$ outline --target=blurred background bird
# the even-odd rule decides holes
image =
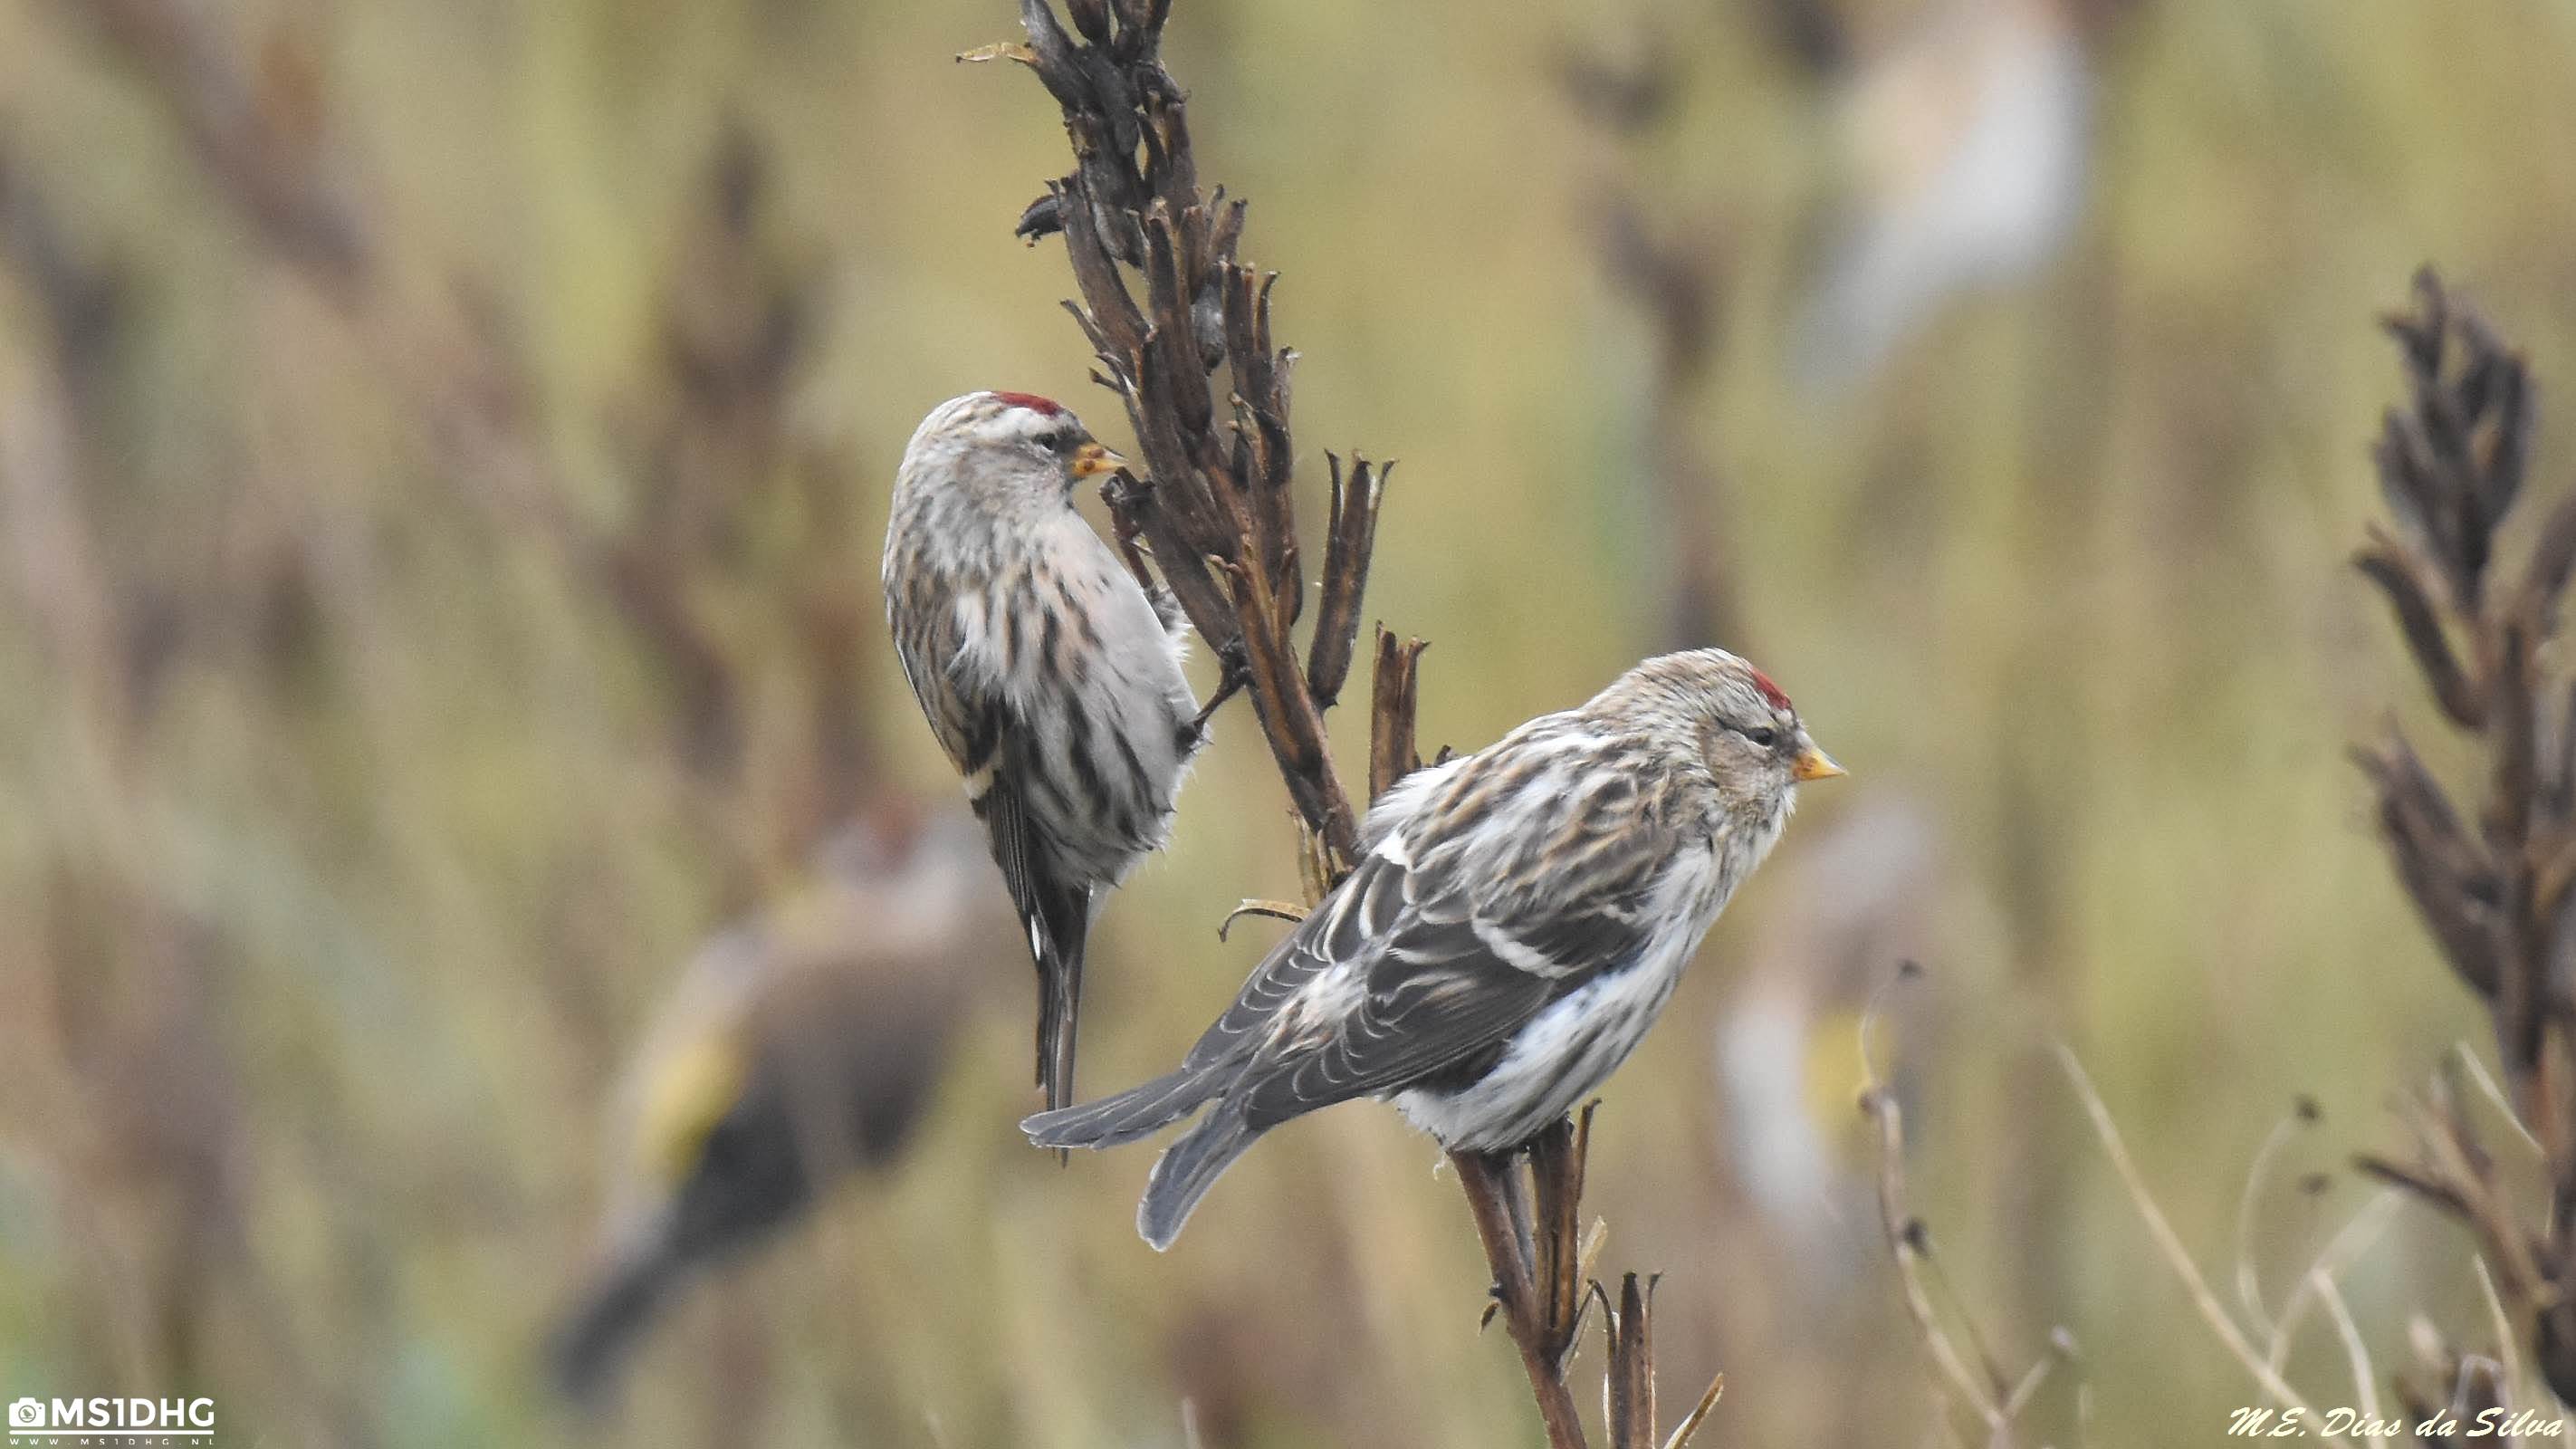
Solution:
[[[2067,0],[1935,0],[1887,43],[1859,48],[1849,65],[1832,65],[1829,80],[1846,176],[1829,221],[1819,269],[1798,308],[1792,365],[1805,384],[1828,391],[1866,380],[1946,303],[1968,290],[2022,282],[2045,266],[2072,236],[2085,196],[2095,85],[2085,34]]]
[[[1911,1109],[1910,1083],[1920,1064],[1937,1051],[1940,1029],[1929,990],[1896,987],[1901,962],[1925,960],[1940,937],[1941,918],[1974,894],[1944,866],[1940,824],[1920,802],[1899,794],[1866,798],[1835,818],[1780,867],[1779,894],[1801,908],[1769,914],[1718,1026],[1714,1056],[1721,1121],[1720,1158],[1763,1220],[1794,1257],[1798,1278],[1813,1288],[1848,1280],[1868,1259],[1852,1250],[1880,1231],[1873,1202],[1877,1145],[1858,1098],[1872,1078]],[[1869,1057],[1864,1061],[1861,1029],[1869,1019]]]
[[[596,1403],[655,1312],[691,1273],[764,1239],[850,1175],[894,1162],[939,1077],[980,972],[1016,951],[1010,920],[986,885],[977,830],[960,810],[920,817],[856,822],[822,848],[812,876],[765,909],[716,933],[688,966],[638,1050],[618,1117],[616,1190],[604,1221],[598,1265],[550,1346],[552,1373],[567,1396]]]

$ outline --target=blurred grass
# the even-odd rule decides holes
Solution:
[[[116,299],[98,340],[67,353],[24,266],[0,274],[0,474],[8,484],[12,590],[0,623],[0,1189],[0,1394],[172,1392],[180,1365],[254,1442],[549,1442],[582,1432],[539,1394],[529,1352],[569,1287],[600,1193],[599,1119],[618,1057],[691,946],[776,863],[812,750],[792,658],[762,587],[800,530],[782,502],[714,609],[748,666],[746,762],[713,796],[674,754],[671,691],[611,609],[532,537],[466,505],[377,355],[258,244],[76,5],[0,7],[0,159]],[[1727,227],[1731,318],[1703,429],[1732,480],[1749,628],[1859,792],[1900,787],[1934,802],[1962,889],[2007,900],[2006,835],[2027,829],[2055,862],[2054,1007],[2028,1001],[1967,900],[1922,948],[1952,1029],[1922,1071],[1916,1191],[1955,1279],[1992,1317],[2033,1234],[2057,1245],[2049,1310],[2084,1343],[2092,1444],[2201,1443],[2253,1392],[2189,1318],[2088,1141],[2054,1142],[2074,1193],[2063,1221],[1998,1222],[2000,1146],[2029,1111],[2002,1071],[2043,1030],[2071,1037],[2203,1261],[2224,1261],[2245,1164],[2296,1091],[2327,1108],[2295,1169],[2333,1171],[2447,1043],[2479,1032],[2391,890],[2343,750],[2412,685],[2344,555],[2374,507],[2361,448],[2397,377],[2369,319],[2434,257],[2533,355],[2545,409],[2576,384],[2574,21],[2558,4],[2169,0],[2137,15],[2102,61],[2092,202],[2073,251],[2037,286],[1949,310],[1869,392],[1819,404],[1778,367],[1806,212],[1833,172],[1816,101],[1728,9],[1667,10],[1692,85],[1651,169]],[[627,452],[651,425],[665,283],[720,127],[738,118],[773,168],[762,232],[823,299],[783,428],[850,490],[845,566],[870,615],[886,478],[915,419],[941,397],[988,384],[1054,392],[1117,432],[1066,318],[1062,257],[1012,242],[1008,222],[1062,161],[1050,107],[1023,75],[946,58],[1011,31],[1007,6],[771,0],[716,5],[243,0],[226,25],[310,45],[317,123],[392,236],[397,289],[467,291],[525,369],[544,461],[584,516],[617,521],[639,506]],[[907,1167],[679,1307],[647,1353],[610,1443],[1177,1444],[1183,1392],[1244,1445],[1535,1442],[1508,1352],[1474,1332],[1482,1270],[1453,1188],[1390,1112],[1353,1107],[1286,1130],[1236,1172],[1169,1257],[1132,1236],[1144,1150],[1054,1166],[1019,1147],[1025,963],[968,962],[994,989]],[[1254,200],[1247,254],[1279,270],[1304,444],[1400,457],[1369,611],[1426,638],[1423,741],[1467,746],[1584,695],[1646,648],[1653,513],[1636,495],[1641,333],[1600,286],[1577,208],[1584,136],[1545,78],[1566,32],[1627,10],[1184,0],[1172,39],[1208,175]],[[1614,1266],[1661,1267],[1666,1373],[1728,1372],[1715,1443],[1910,1442],[1927,1404],[1876,1256],[1839,1288],[1800,1282],[1721,1180],[1709,1064],[1714,1018],[1763,918],[1802,907],[1756,884],[1608,1102],[1592,1175]],[[1099,949],[1087,1080],[1108,1087],[1161,1067],[1258,955],[1209,931],[1238,895],[1294,893],[1283,806],[1248,717],[1229,715],[1188,796],[1174,848],[1116,899]],[[2356,1310],[2385,1356],[2419,1300],[2479,1341],[2458,1242],[2410,1220],[2354,1279]],[[29,471],[47,446],[69,450],[89,573],[157,663],[142,703],[82,624],[56,540],[29,526]],[[869,652],[864,706],[890,778],[943,792],[945,770],[883,653]],[[2262,1240],[2277,1283],[2365,1194],[2342,1179],[2318,1202],[2272,1202]],[[2347,1400],[2321,1336],[2293,1364],[2320,1403]],[[1998,793],[2010,760],[2057,765],[2035,797]],[[183,1293],[166,1267],[195,1234],[213,1268]],[[1818,790],[1784,852],[1848,806]],[[2576,475],[2545,423],[2539,486]]]

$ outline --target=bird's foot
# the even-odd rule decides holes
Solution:
[[[1231,654],[1225,661],[1217,688],[1200,710],[1182,729],[1181,744],[1186,748],[1195,749],[1205,738],[1209,722],[1221,706],[1242,690],[1249,681],[1249,667]]]

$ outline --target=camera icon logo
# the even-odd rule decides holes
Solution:
[[[43,1427],[45,1419],[44,1404],[32,1396],[18,1398],[10,1404],[8,1415],[9,1423],[12,1428],[34,1428]]]

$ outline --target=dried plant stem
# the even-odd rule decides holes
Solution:
[[[2239,1196],[2235,1236],[2236,1282],[2238,1300],[2256,1334],[2270,1335],[2274,1323],[2264,1301],[2253,1249],[2258,1199],[2268,1181],[2271,1163],[2299,1129],[2313,1119],[2313,1113],[2303,1101],[2302,1106],[2282,1116],[2258,1148]]]
[[[2477,788],[2456,802],[2400,731],[2355,754],[2377,795],[2379,821],[2400,883],[2454,974],[2486,1007],[2501,1068],[2501,1093],[2464,1053],[2462,1066],[2490,1097],[2500,1095],[2541,1159],[2548,1202],[2536,1215],[2500,1174],[2448,1076],[2402,1114],[2417,1148],[2410,1162],[2365,1155],[2360,1169],[2438,1206],[2467,1225],[2496,1274],[2501,1297],[2532,1338],[2531,1360],[2562,1399],[2576,1401],[2576,1028],[2564,963],[2576,949],[2576,689],[2563,662],[2562,607],[2576,562],[2576,496],[2521,509],[2535,410],[2527,363],[2426,269],[2415,277],[2411,308],[2383,320],[2404,359],[2407,400],[2386,413],[2373,456],[2390,523],[2372,526],[2353,564],[2386,598],[2402,638],[2443,718],[2484,757]],[[2531,540],[2518,568],[2505,568],[2501,546],[2509,523]]]
[[[2319,1272],[2308,1275],[2316,1287],[2317,1301],[2326,1305],[2326,1316],[2334,1321],[2335,1336],[2343,1341],[2344,1360],[2352,1365],[2352,1393],[2361,1406],[2361,1416],[2375,1426],[2382,1422],[2379,1410],[2379,1374],[2370,1367],[2370,1351],[2361,1342],[2361,1326],[2352,1321],[2352,1309],[2343,1302],[2343,1289],[2336,1287],[2333,1278]],[[2370,1443],[2385,1446],[2389,1437],[2374,1427],[2370,1435]]]
[[[1123,555],[1150,590],[1167,591],[1225,669],[1213,706],[1237,689],[1248,696],[1301,827],[1310,902],[1333,888],[1358,863],[1359,821],[1335,768],[1322,723],[1351,670],[1388,467],[1330,455],[1324,557],[1304,648],[1294,634],[1308,596],[1295,522],[1289,381],[1295,354],[1273,340],[1270,295],[1275,278],[1237,259],[1246,206],[1200,190],[1185,114],[1187,97],[1159,60],[1169,0],[1068,0],[1069,31],[1046,0],[1019,0],[1027,44],[980,47],[960,60],[1010,60],[1030,67],[1060,107],[1076,167],[1023,212],[1017,232],[1032,241],[1060,233],[1080,297],[1066,304],[1095,351],[1096,379],[1120,398],[1137,439],[1146,479],[1121,477],[1105,488]],[[1563,1122],[1515,1153],[1454,1155],[1505,1318],[1554,1449],[1588,1449],[1566,1374],[1586,1304],[1579,1224],[1586,1128]],[[1375,635],[1368,782],[1371,798],[1420,765],[1414,722],[1420,641]],[[1624,1294],[1610,1335],[1613,1449],[1652,1449],[1653,1375],[1647,1301]]]
[[[2264,1362],[2277,1374],[2285,1368],[2297,1332],[2315,1298],[2315,1284],[2336,1281],[2382,1231],[2399,1200],[2396,1189],[2385,1189],[2365,1203],[2333,1236],[2311,1262],[2308,1269],[2285,1298],[2278,1317],[2269,1330]]]
[[[628,462],[631,507],[622,518],[590,505],[556,456],[541,388],[483,289],[386,215],[359,157],[304,113],[294,87],[277,82],[317,64],[310,36],[234,8],[168,0],[105,0],[83,11],[173,119],[212,190],[243,219],[245,236],[339,318],[416,441],[434,480],[490,526],[541,549],[566,578],[601,602],[670,685],[679,787],[698,796],[729,846],[727,895],[747,895],[762,876],[798,866],[840,809],[868,798],[871,753],[845,706],[868,615],[841,587],[817,590],[793,626],[831,699],[818,702],[814,797],[830,806],[773,820],[748,802],[749,676],[736,622],[721,604],[727,511],[744,505],[774,470],[812,297],[755,244],[764,206],[760,147],[741,130],[722,138],[662,308],[662,394],[637,404],[654,435]]]
[[[1535,1245],[1516,1160],[1509,1154],[1455,1153],[1450,1159],[1458,1174],[1486,1256],[1495,1274],[1494,1290],[1506,1328],[1520,1354],[1552,1449],[1588,1449],[1575,1401],[1562,1368],[1572,1344],[1572,1333],[1557,1333],[1535,1265]]]
[[[1940,1321],[1921,1274],[1923,1231],[1908,1209],[1901,1163],[1904,1144],[1901,1109],[1891,1097],[1879,1090],[1870,1091],[1868,1109],[1881,1135],[1878,1194],[1882,1223],[1897,1268],[1902,1300],[1928,1357],[1956,1398],[1977,1413],[1991,1433],[2001,1433],[2009,1426],[1998,1393],[1968,1363]]]
[[[2150,1193],[2107,1108],[2075,1054],[2061,1043],[2052,1048],[2076,1093],[2106,1153],[2154,1243],[2202,1317],[2225,1348],[2251,1373],[2258,1385],[2282,1407],[2297,1410],[2302,1420],[2314,1427],[2324,1422],[2311,1405],[2260,1355],[2228,1313]],[[2318,1442],[2349,1445],[2341,1436],[2318,1433]]]
[[[1650,35],[1632,61],[1570,51],[1558,65],[1566,97],[1601,136],[1581,220],[1593,234],[1600,272],[1651,339],[1640,452],[1652,485],[1663,574],[1656,594],[1664,601],[1656,632],[1667,648],[1688,648],[1716,639],[1741,653],[1749,649],[1736,579],[1732,488],[1700,436],[1707,410],[1701,403],[1723,332],[1727,266],[1715,226],[1675,223],[1669,198],[1650,182],[1640,154],[1646,141],[1678,111],[1682,88],[1673,47]]]
[[[1904,1162],[1903,1110],[1879,1072],[1875,1038],[1884,994],[1919,974],[1920,968],[1910,960],[1873,993],[1857,1027],[1863,1075],[1861,1108],[1878,1130],[1877,1194],[1881,1227],[1897,1269],[1901,1297],[1919,1343],[1952,1397],[1976,1415],[1986,1428],[1988,1449],[2009,1449],[2015,1423],[2057,1362],[2054,1355],[2039,1357],[2016,1383],[2010,1383],[1971,1319],[1962,1319],[1976,1366],[1945,1327],[1926,1278],[1933,1269],[1928,1229],[1910,1210]],[[2062,1337],[2057,1349],[2069,1354]]]

